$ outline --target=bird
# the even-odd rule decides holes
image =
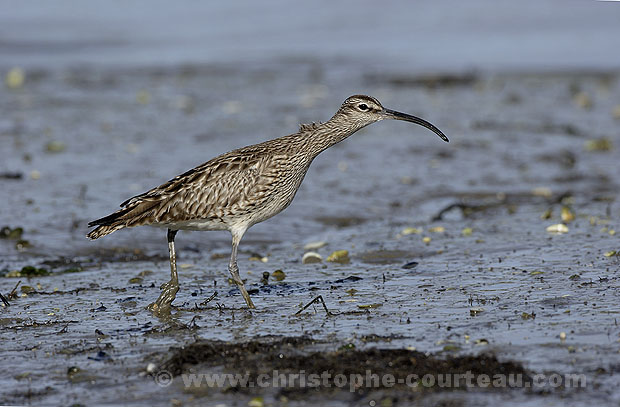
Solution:
[[[328,121],[300,125],[299,130],[295,133],[231,151],[214,158],[143,193],[132,197],[123,202],[120,209],[109,215],[88,223],[88,227],[96,227],[87,234],[87,238],[94,240],[124,228],[148,225],[167,229],[171,276],[170,280],[162,285],[160,297],[147,307],[153,314],[160,316],[170,315],[172,304],[180,287],[176,265],[175,236],[179,230],[204,231],[228,230],[232,237],[232,247],[228,269],[233,281],[238,287],[249,309],[256,308],[241,278],[237,262],[238,247],[245,232],[252,226],[270,218],[287,208],[293,200],[313,160],[322,152],[347,138],[359,130],[373,123],[388,119],[405,121],[420,125],[432,131],[445,142],[449,141],[445,134],[428,121],[415,116],[384,108],[376,98],[364,95],[354,95],[347,98],[334,115]]]

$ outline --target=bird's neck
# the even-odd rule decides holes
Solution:
[[[323,151],[332,146],[344,140],[366,125],[367,124],[361,125],[356,122],[348,120],[346,117],[338,112],[328,121],[319,125],[307,136],[310,144],[310,148],[314,158]]]

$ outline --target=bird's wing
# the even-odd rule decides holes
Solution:
[[[155,188],[127,200],[121,206],[135,209],[126,214],[135,218],[135,222],[129,222],[130,225],[177,222],[198,219],[221,219],[253,200],[252,196],[263,189],[260,185],[266,180],[261,177],[261,172],[264,168],[269,167],[270,155],[253,154],[249,151],[238,151],[234,153],[225,154],[184,173]]]

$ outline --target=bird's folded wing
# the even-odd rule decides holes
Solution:
[[[243,156],[238,155],[229,157],[223,156],[195,168],[174,178],[158,187],[136,196],[124,202],[122,206],[128,208],[135,207],[131,214],[143,219],[144,223],[166,223],[172,221],[176,222],[196,219],[223,218],[230,215],[232,211],[239,210],[247,200],[251,200],[256,190],[260,191],[261,171],[269,157]]]

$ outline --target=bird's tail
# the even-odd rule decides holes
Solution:
[[[110,226],[101,225],[99,226],[98,226],[87,234],[86,237],[91,240],[94,240],[104,236],[112,233],[117,230],[124,228],[126,226],[122,225]]]
[[[123,208],[105,217],[89,222],[88,227],[98,226],[85,236],[92,240],[94,240],[112,233],[117,230],[124,228],[128,226],[125,217],[133,208]]]

